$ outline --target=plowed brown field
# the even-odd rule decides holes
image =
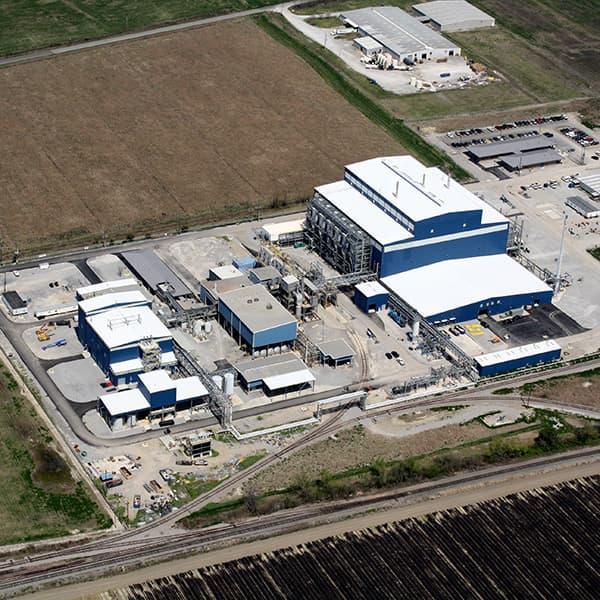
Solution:
[[[270,207],[307,198],[314,186],[341,178],[343,164],[379,155],[403,152],[401,147],[334,92],[296,56],[280,46],[249,21],[237,21],[0,70],[0,113],[3,117],[0,171],[0,236],[7,248],[34,249],[94,242],[100,238],[117,239],[131,233],[184,226],[256,214],[257,206]]]

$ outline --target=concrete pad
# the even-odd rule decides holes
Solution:
[[[48,341],[39,341],[37,337],[36,331],[38,327],[34,326],[24,331],[22,337],[24,341],[35,356],[41,359],[52,360],[60,360],[79,355],[83,352],[83,348],[76,335],[76,331],[74,327],[62,326],[57,326],[55,329],[49,328],[52,334]],[[63,338],[67,343],[63,346],[56,347],[56,346],[43,350],[44,347],[55,342]]]
[[[78,403],[86,403],[97,400],[98,396],[107,392],[100,384],[107,379],[91,357],[78,360],[60,363],[48,369],[48,373],[61,392],[68,400]]]

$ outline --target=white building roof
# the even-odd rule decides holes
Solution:
[[[384,46],[399,56],[429,52],[435,49],[445,50],[450,49],[459,49],[456,45],[420,22],[415,18],[399,8],[388,6],[383,7],[365,8],[346,12],[342,15],[343,19],[356,26],[363,32],[372,37]]]
[[[137,287],[139,284],[134,278],[126,278],[124,279],[112,280],[77,288],[76,293],[83,298],[100,294],[106,292],[120,289],[126,287]]]
[[[139,389],[136,388],[103,395],[98,397],[111,416],[114,417],[137,412],[150,408],[150,405]]]
[[[550,288],[529,271],[505,254],[443,261],[383,278],[382,283],[408,303],[426,318],[434,315],[493,298],[522,294],[548,292]]]
[[[582,186],[583,189],[589,193],[593,197],[600,196],[600,171],[597,172],[593,172],[586,175],[579,176],[575,178],[575,182]]]
[[[176,390],[176,402],[178,402],[207,396],[209,393],[197,375],[189,377],[173,380]]]
[[[380,157],[356,163],[346,166],[346,170],[361,179],[387,200],[391,205],[395,206],[412,220],[416,222],[450,213],[477,210],[482,210],[482,224],[499,223],[507,223],[507,219],[497,211],[447,175],[435,167],[427,167],[410,155],[398,156]]]
[[[368,51],[378,50],[382,49],[382,45],[374,39],[368,36],[359,37],[354,39],[354,43],[358,45]]]
[[[428,17],[440,26],[442,30],[447,29],[453,30],[462,24],[466,24],[471,21],[484,21],[490,26],[494,25],[494,18],[464,0],[434,0],[434,1],[413,5],[414,10]]]
[[[311,372],[307,369],[301,370],[279,375],[270,376],[263,379],[263,383],[268,389],[272,391],[305,383],[311,383],[315,381],[315,378]]]
[[[386,214],[374,204],[344,180],[317,187],[317,192],[368,234],[372,238],[382,246],[413,238],[412,234],[404,227]]]
[[[482,366],[488,366],[503,363],[517,359],[528,357],[532,357],[547,352],[562,349],[555,340],[545,340],[539,342],[498,351],[474,357],[475,361]]]
[[[171,338],[171,334],[167,328],[152,311],[148,306],[138,306],[136,307],[125,307],[112,309],[93,315],[87,319],[88,324],[97,334],[109,348],[113,348],[136,343],[145,338],[162,339]]]
[[[304,225],[304,219],[296,220],[283,222],[269,223],[264,223],[261,228],[260,234],[272,242],[277,242],[280,236],[285,234],[296,233],[303,231]]]
[[[109,293],[93,296],[79,302],[79,306],[86,314],[94,312],[117,305],[137,304],[150,303],[140,290],[113,293]]]
[[[223,265],[225,266],[214,267],[210,269],[210,273],[214,274],[217,279],[222,280],[239,277],[243,277],[243,273],[238,269],[232,265]]]
[[[161,369],[158,369],[153,371],[143,373],[139,375],[140,381],[148,391],[150,393],[154,393],[166,390],[173,389],[175,386],[174,382],[166,371]]]
[[[363,282],[356,285],[355,288],[359,291],[366,297],[370,297],[383,294],[389,294],[388,290],[377,281],[369,281],[367,282]]]
[[[116,376],[134,372],[138,372],[143,370],[143,364],[141,358],[135,358],[129,360],[111,363],[110,368],[111,372]],[[162,368],[176,365],[177,361],[174,352],[166,352],[161,354],[161,359],[160,364]]]

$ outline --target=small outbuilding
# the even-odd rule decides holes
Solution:
[[[354,303],[365,313],[375,312],[384,308],[387,304],[389,297],[389,291],[379,283],[374,281],[360,283],[355,286],[354,297]]]
[[[571,196],[566,199],[565,204],[587,219],[597,218],[600,217],[600,205],[594,203],[579,196]]]
[[[361,51],[364,55],[369,57],[375,55],[383,50],[383,46],[378,42],[372,38],[368,36],[362,36],[364,37],[355,38],[353,41],[353,45]]]
[[[16,291],[7,291],[2,294],[3,301],[9,312],[12,316],[16,316],[24,314],[27,314],[28,310],[27,303]]]
[[[321,357],[321,361],[335,367],[345,364],[351,363],[355,353],[351,346],[344,340],[340,338],[328,341],[325,341],[317,344]]]
[[[413,5],[413,10],[420,18],[424,22],[428,22],[436,29],[443,32],[456,32],[491,27],[495,26],[495,19],[491,16],[464,0],[438,0],[429,2]]]

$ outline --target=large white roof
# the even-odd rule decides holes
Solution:
[[[150,405],[139,389],[136,388],[103,395],[99,398],[106,409],[112,417],[123,415],[136,412],[150,408]]]
[[[158,368],[157,370],[146,372],[139,375],[139,380],[150,393],[154,393],[165,390],[173,389],[175,386],[174,382],[166,371]]]
[[[503,363],[517,359],[536,356],[540,354],[561,349],[558,343],[554,340],[545,340],[536,343],[515,347],[481,355],[474,358],[476,362],[482,366],[488,366]]]
[[[380,157],[348,165],[346,169],[371,187],[390,203],[416,222],[450,213],[477,210],[482,210],[482,224],[504,223],[508,220],[497,211],[447,175],[435,167],[427,167],[410,155],[398,156]]]
[[[270,241],[274,242],[278,241],[281,235],[296,233],[303,231],[304,223],[304,219],[281,222],[264,223],[261,228],[263,236],[267,237]]]
[[[434,0],[434,1],[413,5],[413,9],[430,18],[441,26],[442,30],[448,28],[452,29],[463,24],[467,24],[471,21],[485,21],[490,25],[494,25],[494,18],[464,0]]]
[[[434,315],[493,298],[522,294],[548,292],[550,288],[529,271],[505,254],[443,261],[383,278],[382,283],[408,303],[426,318]]]
[[[317,187],[316,191],[357,225],[379,244],[385,245],[412,238],[412,234],[399,223],[386,214],[374,204],[344,180]]]
[[[125,287],[137,287],[139,284],[134,278],[126,278],[125,279],[121,279],[101,282],[99,283],[77,288],[76,292],[80,297],[84,298],[87,296],[91,296]]]
[[[209,393],[197,375],[189,377],[173,380],[176,390],[176,402],[198,398],[200,398],[208,395]]]
[[[264,385],[270,390],[272,391],[305,383],[311,383],[315,381],[314,375],[307,369],[301,370],[283,374],[266,377],[263,380]]]
[[[85,314],[108,308],[117,305],[137,304],[150,303],[140,290],[134,291],[128,291],[124,292],[110,293],[94,296],[79,302],[79,306]]]
[[[158,339],[171,338],[171,334],[167,328],[152,311],[148,306],[136,306],[111,309],[92,316],[87,319],[88,324],[97,334],[109,348],[113,348],[136,343],[145,338],[151,338]]]

